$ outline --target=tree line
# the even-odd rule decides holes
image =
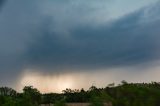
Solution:
[[[23,92],[21,93],[16,92],[14,89],[6,87],[1,87],[0,90],[0,106],[38,106],[41,104],[55,104],[55,106],[65,106],[65,103],[90,103],[91,106],[103,106],[105,102],[106,103],[110,103],[114,106],[160,106],[160,83],[158,82],[144,83],[127,83],[126,81],[122,81],[120,85],[115,86],[115,84],[113,83],[104,88],[98,88],[95,86],[91,86],[88,90],[80,89],[75,89],[73,90],[68,88],[62,91],[62,93],[49,93],[43,94],[35,88],[31,86],[26,86],[23,88]]]

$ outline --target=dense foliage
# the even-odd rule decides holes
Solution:
[[[122,81],[122,83],[117,86],[114,86],[114,84],[110,84],[105,88],[97,88],[94,86],[90,87],[90,89],[86,91],[83,89],[79,90],[75,90],[69,89],[63,90],[63,93],[59,94],[55,93],[41,94],[37,89],[32,87],[33,86],[28,86],[24,87],[23,92],[24,93],[18,93],[14,90],[10,88],[6,87],[1,87],[0,90],[0,106],[38,106],[41,104],[46,104],[53,103],[57,106],[65,106],[65,103],[73,103],[77,102],[82,103],[92,103],[89,105],[94,106],[103,106],[104,103],[112,103],[113,106],[160,106],[160,83],[155,82],[149,83],[127,83],[126,81]]]

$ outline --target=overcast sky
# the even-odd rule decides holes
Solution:
[[[15,88],[17,90],[21,90],[24,85],[33,85],[43,92],[59,92],[67,87],[74,88],[87,88],[93,84],[99,87],[104,87],[109,83],[113,82],[118,83],[122,80],[126,80],[130,82],[141,82],[160,81],[160,77],[158,76],[160,67],[160,35],[159,37],[160,29],[160,0],[1,0],[0,3],[0,86],[7,86]]]

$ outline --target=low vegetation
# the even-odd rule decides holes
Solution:
[[[90,103],[90,106],[103,106],[105,102],[106,103],[110,103],[114,106],[160,106],[160,101],[159,103],[160,97],[160,83],[156,82],[148,83],[127,83],[126,81],[122,81],[122,83],[117,86],[114,86],[114,84],[110,84],[106,87],[104,88],[98,88],[94,86],[90,87],[90,89],[86,91],[83,89],[79,90],[75,90],[69,89],[63,90],[63,93],[60,94],[56,93],[41,94],[37,89],[32,87],[33,86],[28,86],[24,87],[23,92],[24,93],[18,93],[14,90],[10,88],[6,87],[1,87],[0,90],[0,106],[38,106],[41,104],[55,104],[55,106],[66,106],[65,102],[66,103]]]

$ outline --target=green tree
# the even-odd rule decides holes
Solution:
[[[24,92],[23,96],[24,100],[27,100],[28,102],[29,104],[29,102],[36,106],[38,106],[41,102],[41,95],[39,91],[35,88],[34,88],[31,86],[25,86],[23,90],[23,94]]]
[[[14,100],[12,99],[14,98],[8,97],[4,97],[4,103],[0,106],[16,106],[16,101]]]

